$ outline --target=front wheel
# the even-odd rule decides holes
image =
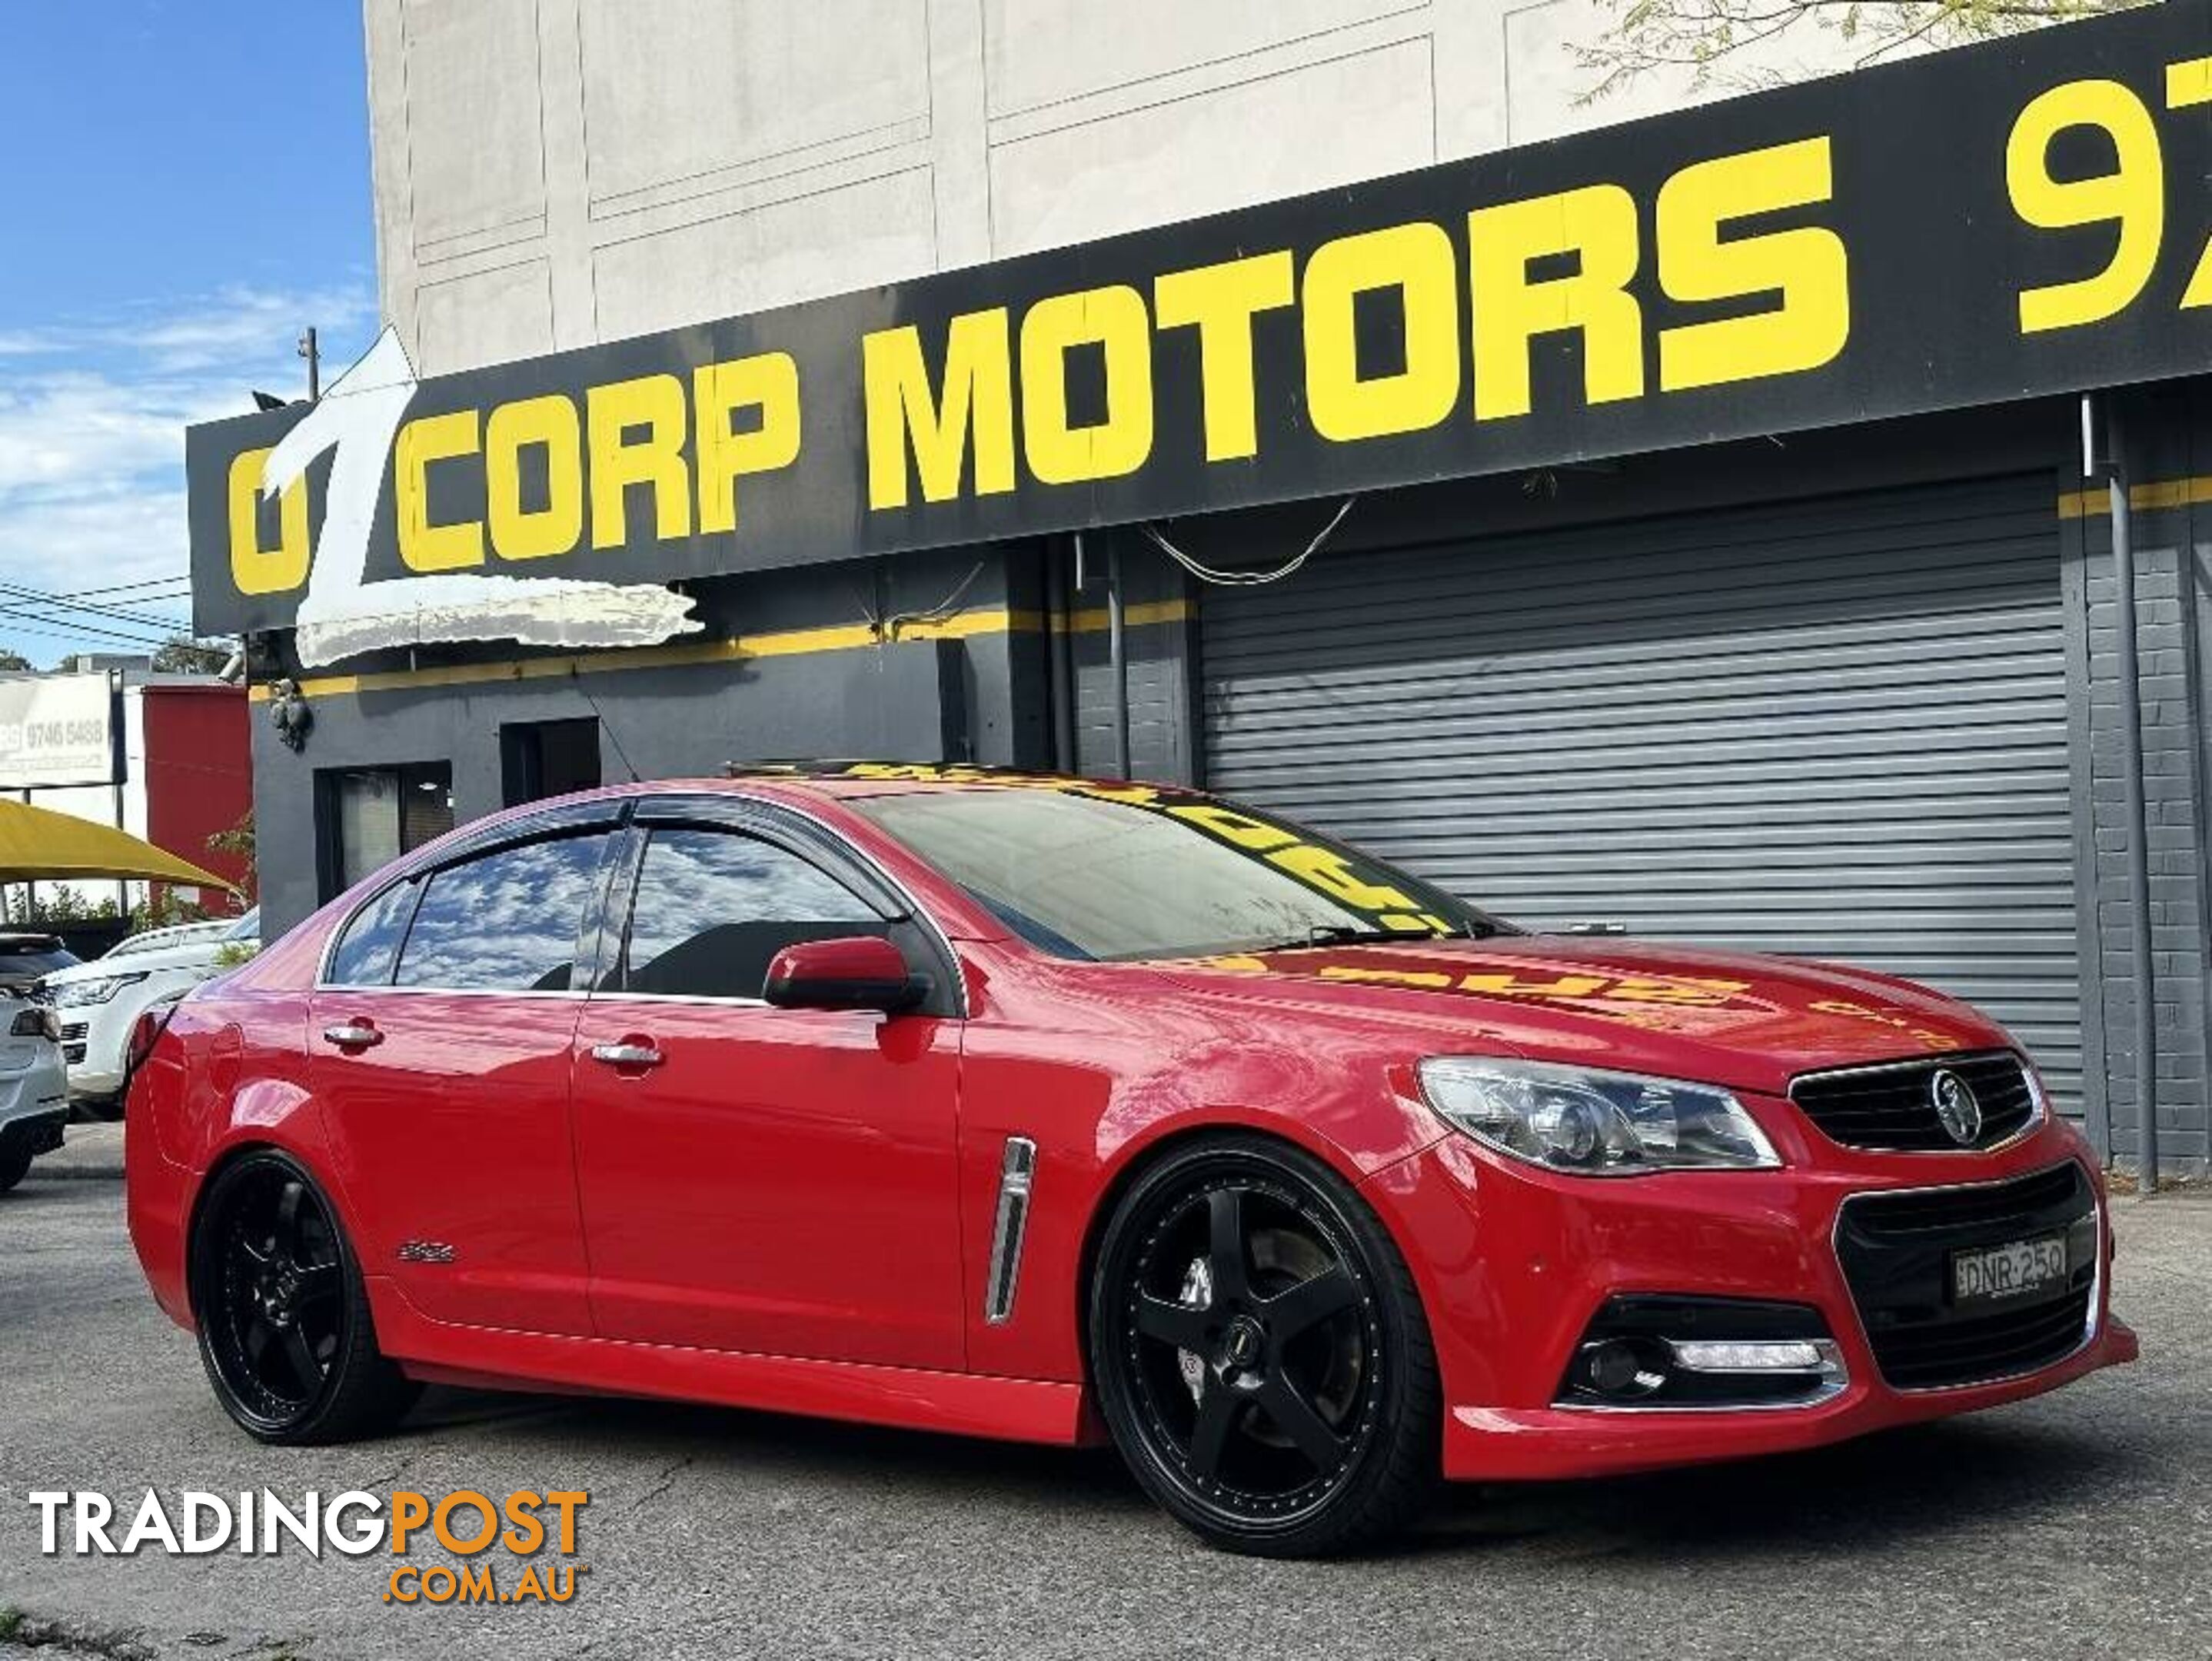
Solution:
[[[345,1440],[387,1428],[402,1416],[420,1390],[378,1351],[362,1276],[333,1208],[304,1165],[270,1148],[247,1154],[217,1173],[201,1204],[191,1245],[191,1289],[203,1361],[218,1398],[234,1421],[259,1440],[281,1444],[317,1444]]]
[[[1300,1151],[1263,1137],[1238,1135],[1187,1146],[1145,1172],[1117,1204],[1102,1240],[1090,1300],[1091,1358],[1099,1405],[1120,1451],[1141,1484],[1176,1519],[1215,1545],[1245,1553],[1291,1558],[1344,1552],[1397,1530],[1415,1517],[1437,1482],[1440,1457],[1440,1394],[1434,1354],[1418,1294],[1396,1247],[1368,1207],[1334,1171]]]

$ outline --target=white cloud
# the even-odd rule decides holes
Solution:
[[[66,595],[159,577],[183,579],[190,569],[183,465],[185,426],[251,410],[251,387],[296,396],[305,378],[293,344],[306,322],[319,326],[334,368],[373,334],[375,308],[366,287],[297,294],[237,289],[185,303],[0,333],[0,581]],[[88,614],[0,612],[0,642],[43,664],[72,650],[131,650],[126,643],[88,632],[94,629],[139,632],[138,626]],[[183,600],[116,600],[130,609],[182,618],[189,609]],[[27,624],[60,633],[31,634]]]

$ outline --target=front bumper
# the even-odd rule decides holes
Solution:
[[[0,1148],[12,1154],[20,1147],[25,1147],[31,1157],[58,1150],[64,1146],[66,1109],[53,1109],[19,1116],[0,1124]]]
[[[1455,1135],[1370,1178],[1367,1190],[1399,1232],[1424,1298],[1446,1389],[1443,1473],[1455,1480],[1578,1477],[1810,1448],[1874,1431],[2018,1401],[2136,1355],[2136,1337],[2109,1312],[2111,1231],[2100,1184],[2075,1132],[2051,1123],[2002,1153],[1955,1155],[1856,1154],[1800,1144],[1782,1170],[1598,1179],[1561,1176],[1501,1159]],[[2094,1264],[2081,1342],[2069,1354],[2019,1374],[1949,1387],[1900,1389],[1886,1381],[1836,1244],[1839,1210],[1852,1196],[2002,1183],[2061,1167],[2075,1162],[2095,1202]],[[1591,1322],[1613,1296],[1637,1293],[1810,1305],[1824,1319],[1849,1376],[1842,1389],[1801,1404],[1690,1407],[1561,1405],[1564,1379]]]

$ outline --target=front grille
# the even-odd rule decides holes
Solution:
[[[1885,1380],[1899,1389],[1930,1388],[2017,1375],[2062,1360],[2080,1345],[2087,1330],[2091,1289],[2086,1285],[2057,1300],[1923,1330],[1904,1329],[1892,1333],[1876,1354]]]
[[[2021,1059],[2007,1051],[1937,1058],[1801,1076],[1791,1084],[1790,1097],[1820,1130],[1834,1142],[1856,1148],[1891,1151],[1957,1151],[1963,1146],[1946,1129],[1936,1111],[1933,1080],[1940,1072],[1952,1073],[1971,1090],[1982,1112],[1980,1134],[1966,1147],[1986,1149],[2010,1140],[2032,1123],[2037,1112],[2036,1090]]]
[[[2101,1241],[2093,1189],[2080,1165],[2070,1161],[2009,1182],[1940,1189],[1854,1196],[1843,1205],[1837,1225],[1836,1248],[1878,1366],[1886,1382],[1897,1389],[1926,1389],[1996,1380],[2027,1373],[2063,1359],[2085,1342],[2094,1313]],[[2051,1234],[2067,1237],[2066,1283],[2011,1302],[1960,1308],[1954,1302],[1952,1259],[1958,1251],[2013,1244]]]
[[[64,1025],[61,1029],[61,1037],[64,1041],[82,1041],[87,1037],[88,1022],[75,1022]]]
[[[88,1047],[82,1043],[64,1045],[63,1053],[65,1064],[78,1065],[84,1062]]]

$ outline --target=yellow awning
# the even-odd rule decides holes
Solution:
[[[123,830],[87,819],[0,798],[0,883],[87,879],[143,879],[228,890],[234,885],[227,880]]]

